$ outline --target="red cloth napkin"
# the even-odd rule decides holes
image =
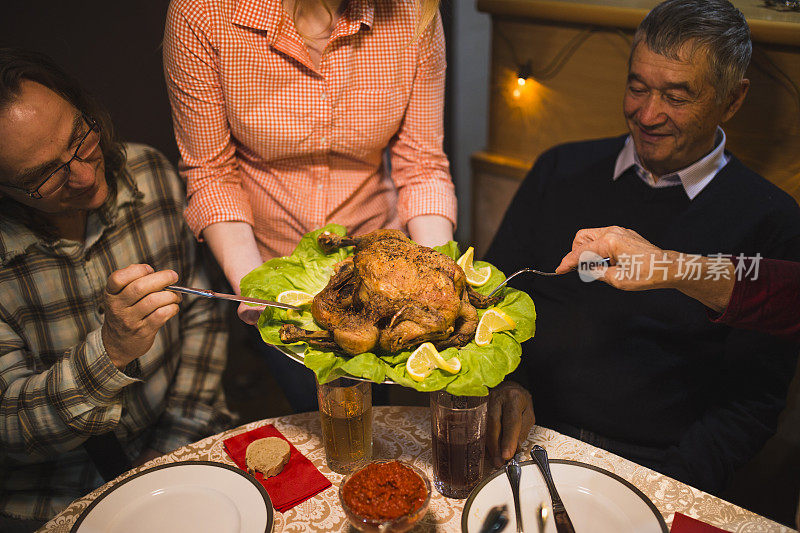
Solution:
[[[676,512],[674,515],[673,521],[671,529],[671,533],[726,533],[725,530],[710,525],[698,520]]]
[[[290,459],[280,474],[265,479],[261,473],[257,472],[253,476],[266,488],[275,509],[282,513],[288,510],[332,485],[330,481],[318,471],[311,461],[302,454],[272,425],[264,425],[248,432],[224,440],[224,446],[228,454],[238,467],[247,471],[245,458],[247,446],[252,442],[259,439],[269,437],[279,437],[290,443]]]

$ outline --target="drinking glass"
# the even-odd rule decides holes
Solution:
[[[455,498],[466,498],[482,477],[487,420],[487,396],[456,396],[443,391],[437,391],[430,394],[431,420],[431,431],[433,458],[434,484],[438,491],[445,496]]]
[[[323,384],[317,383],[317,391],[326,461],[329,468],[337,473],[348,473],[367,463],[372,458],[372,410],[371,383],[347,378],[340,378]]]

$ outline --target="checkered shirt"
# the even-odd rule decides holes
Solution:
[[[184,297],[179,314],[161,328],[151,349],[121,371],[113,365],[103,347],[100,334],[103,321],[102,297],[108,275],[133,263],[147,263],[157,270],[174,269],[185,286],[208,287],[195,240],[182,218],[185,197],[180,179],[162,155],[142,145],[127,145],[128,160],[116,197],[89,215],[85,242],[44,239],[11,218],[0,216],[0,514],[33,519],[49,519],[75,499],[104,483],[81,445],[90,436],[113,430],[132,460],[146,447],[165,452],[226,428],[231,422],[220,383],[226,360],[227,333],[219,304],[209,299]]]
[[[456,223],[456,199],[446,156],[442,150],[445,49],[440,19],[414,41],[418,4],[416,0],[350,0],[334,28],[318,69],[314,67],[303,40],[279,0],[173,0],[168,11],[163,49],[165,74],[172,106],[174,126],[181,157],[180,173],[188,182],[187,222],[197,236],[208,225],[223,221],[244,221],[252,225],[263,258],[289,254],[304,233],[331,222],[343,223],[351,233],[362,233],[385,227],[400,228],[412,217],[427,214],[441,215]],[[388,168],[383,154],[388,150]]]

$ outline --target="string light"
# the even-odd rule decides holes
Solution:
[[[548,89],[533,76],[525,78],[519,76],[519,71],[507,69],[501,76],[500,86],[507,88],[503,91],[509,100],[509,104],[526,108],[530,108],[538,106]]]
[[[517,66],[516,71],[509,72],[511,79],[508,83],[511,85],[511,97],[520,104],[527,105],[538,99],[537,95],[543,88],[543,87],[533,72],[531,60]],[[512,80],[516,80],[515,84]]]
[[[517,82],[520,87],[525,85],[532,72],[532,68],[531,61],[529,61],[519,67],[517,71]]]
[[[496,28],[494,30],[501,39],[505,41],[510,51],[512,63],[516,66],[516,72],[510,69],[505,69],[509,76],[514,78],[516,83],[503,76],[505,87],[514,88],[509,92],[518,105],[527,104],[540,99],[540,94],[545,88],[542,83],[556,76],[583,43],[593,34],[599,32],[610,32],[616,34],[630,47],[632,36],[617,28],[611,30],[592,26],[585,29],[575,35],[559,50],[548,64],[534,71],[531,59],[521,63],[517,54],[513,43],[503,32]],[[759,55],[761,65],[755,64],[771,78],[777,81],[792,93],[800,111],[800,89],[793,79],[787,74],[765,53],[758,49],[754,53]],[[800,0],[764,0],[772,6],[783,4],[798,9],[800,5]]]
[[[519,60],[512,42],[502,31],[495,30],[500,38],[506,42],[511,53],[512,62],[516,65],[516,84],[511,92],[512,98],[516,100],[527,99],[531,90],[528,86],[533,85],[535,89],[541,86],[541,82],[553,77],[558,73],[568,60],[589,37],[593,33],[599,29],[592,27],[585,29],[574,36],[558,51],[550,63],[534,71],[532,61],[528,60],[523,63]],[[531,85],[531,81],[537,81]]]

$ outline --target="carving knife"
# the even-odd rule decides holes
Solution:
[[[290,310],[300,311],[301,309],[296,306],[265,300],[215,292],[211,290],[185,287],[171,285],[166,287],[166,290],[210,298],[215,298],[239,302],[249,303]]]

